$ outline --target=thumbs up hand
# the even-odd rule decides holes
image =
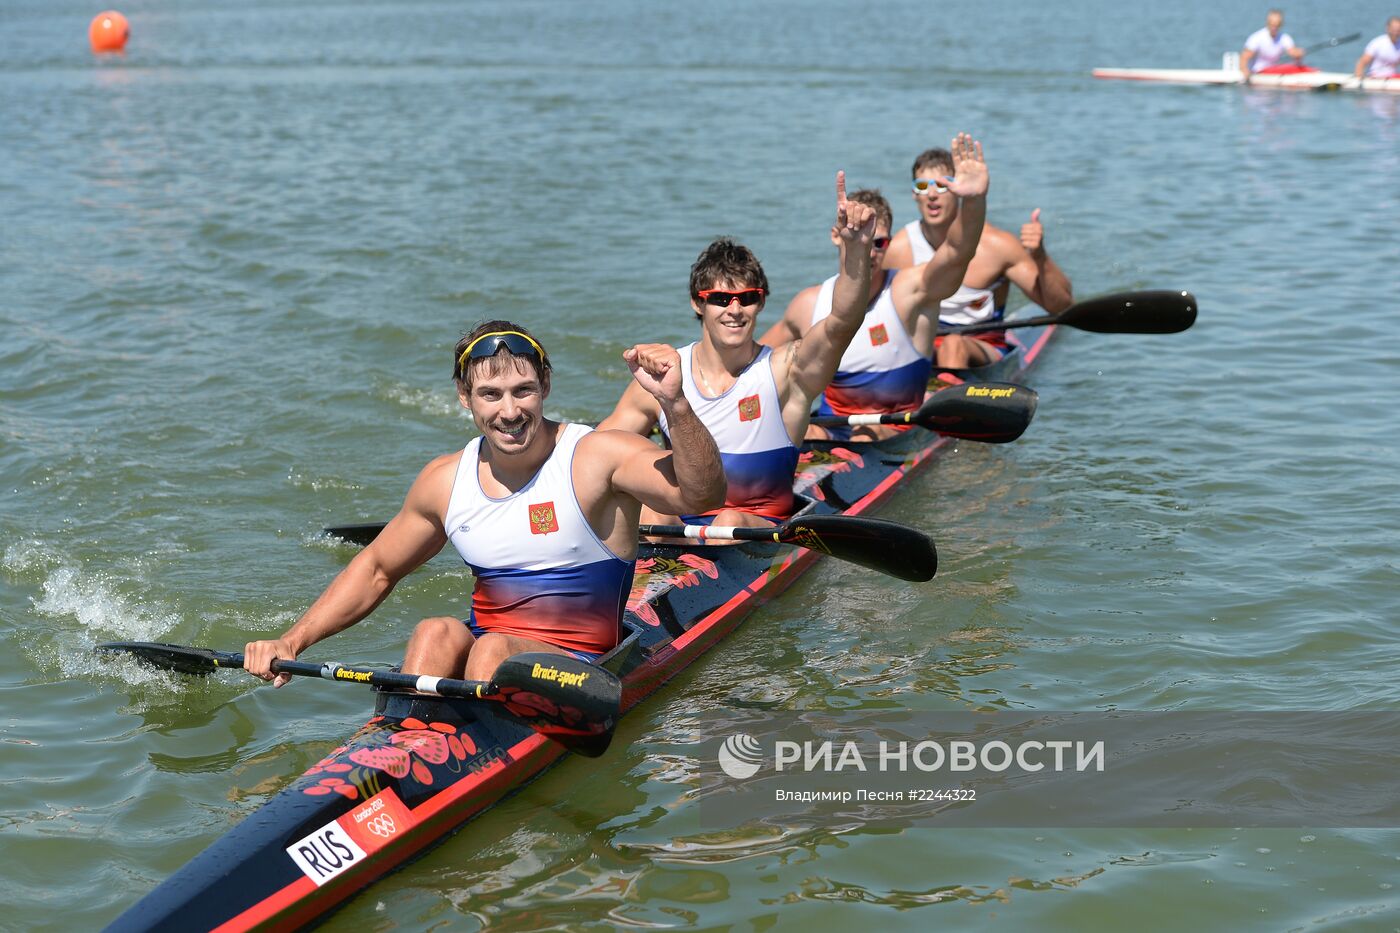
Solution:
[[[1039,220],[1041,209],[1036,207],[1031,214],[1030,221],[1021,227],[1020,238],[1023,246],[1033,255],[1038,255],[1044,252],[1043,238],[1044,234],[1044,229]]]

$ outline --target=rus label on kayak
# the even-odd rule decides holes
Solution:
[[[331,822],[287,847],[286,851],[303,873],[319,887],[336,877],[367,857],[366,853],[350,836],[338,822]]]
[[[338,818],[287,847],[286,851],[303,873],[319,887],[347,870],[396,838],[410,827],[413,817],[391,787],[349,810]]]
[[[587,672],[575,672],[561,671],[554,667],[548,667],[535,662],[532,669],[532,677],[541,680],[554,681],[565,687],[574,687],[581,686],[591,674]]]

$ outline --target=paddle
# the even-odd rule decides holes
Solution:
[[[988,443],[1007,443],[1017,440],[1029,425],[1036,411],[1039,396],[1031,388],[1007,383],[969,383],[940,390],[930,395],[918,409],[909,412],[822,416],[812,418],[811,423],[822,426],[888,424],[915,424],[944,435]]]
[[[1303,49],[1309,54],[1316,50],[1331,48],[1358,40],[1362,38],[1362,33],[1355,33],[1344,36],[1332,38],[1318,43],[1310,44],[1302,44],[1298,46]]]
[[[1023,319],[990,321],[977,324],[938,330],[940,334],[972,334],[1039,326],[1062,325],[1097,333],[1148,334],[1164,334],[1184,331],[1191,327],[1197,317],[1197,302],[1193,295],[1185,291],[1150,290],[1117,293],[1098,297],[1077,303],[1057,314],[1049,314]]]
[[[740,527],[692,525],[640,525],[639,533],[652,536],[683,538],[700,541],[725,540],[771,541],[803,547],[907,581],[922,582],[932,579],[937,569],[936,549],[931,539],[923,533],[904,525],[886,520],[839,515],[819,515],[791,519],[775,527]]]
[[[536,731],[580,754],[596,758],[607,748],[620,713],[621,683],[610,671],[568,656],[542,652],[516,654],[502,662],[489,682],[422,676],[326,662],[321,664],[277,659],[270,665],[273,672],[400,689],[413,689],[433,695],[501,702],[512,715]],[[99,650],[129,653],[154,666],[186,674],[207,675],[218,669],[243,669],[243,654],[152,642],[119,642],[99,644]]]

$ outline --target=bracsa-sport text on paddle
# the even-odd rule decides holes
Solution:
[[[1033,418],[1038,404],[1038,394],[1028,387],[1007,383],[969,383],[940,390],[929,396],[918,409],[909,412],[822,416],[813,418],[810,423],[823,426],[889,424],[914,424],[948,436],[988,443],[1009,443],[1021,437]]]
[[[530,652],[512,656],[501,663],[490,681],[473,681],[408,674],[330,662],[320,664],[290,660],[274,660],[271,666],[272,672],[344,682],[410,690],[438,696],[486,700],[502,704],[511,714],[538,732],[576,752],[593,758],[605,752],[620,714],[621,683],[610,671],[566,655],[543,652]],[[243,654],[170,644],[147,642],[115,642],[98,645],[99,650],[128,653],[158,668],[189,674],[207,675],[218,669],[243,669]]]
[[[1021,319],[991,321],[959,327],[940,328],[939,335],[957,334],[962,335],[993,332],[1018,328],[1061,325],[1095,333],[1156,334],[1178,333],[1190,328],[1197,318],[1197,302],[1192,294],[1186,291],[1150,290],[1117,293],[1096,297],[1073,305],[1058,314],[1049,314]]]
[[[937,555],[933,541],[925,533],[898,523],[880,519],[839,515],[817,515],[795,518],[773,527],[748,527],[641,524],[638,533],[659,537],[684,538],[700,542],[737,540],[744,541],[769,541],[795,545],[911,582],[922,582],[932,579],[937,569]]]

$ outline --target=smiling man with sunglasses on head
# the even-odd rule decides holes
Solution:
[[[960,326],[998,319],[1004,315],[1009,282],[1016,285],[1036,304],[1053,314],[1069,307],[1073,300],[1070,280],[1045,250],[1044,231],[1037,207],[1017,237],[986,222],[976,247],[976,251],[959,289],[943,300],[939,318],[944,326]],[[894,235],[884,260],[888,269],[904,269],[928,262],[940,252],[960,214],[957,192],[949,188],[944,176],[957,175],[954,156],[946,150],[932,148],[919,155],[912,168],[912,194],[921,215]],[[935,362],[939,367],[960,368],[979,366],[1000,359],[1008,348],[1002,332],[972,336],[950,336],[938,339]]]
[[[946,247],[917,267],[900,270],[885,268],[886,251],[891,242],[892,214],[889,204],[877,191],[856,191],[849,197],[874,209],[877,219],[871,259],[872,271],[862,329],[844,353],[835,376],[821,397],[818,413],[844,415],[915,410],[922,401],[927,388],[941,302],[959,290],[977,248],[984,220],[988,175],[979,143],[962,133],[952,141],[946,172],[937,179],[953,202],[962,201],[946,232]],[[831,313],[834,278],[797,293],[781,318],[763,337],[762,343],[775,347],[795,338]],[[808,438],[874,439],[891,435],[902,428],[877,425],[854,429],[813,426],[808,427]]]
[[[618,643],[637,552],[639,514],[644,506],[663,511],[703,510],[724,502],[725,484],[718,449],[682,392],[680,358],[672,347],[656,344],[632,346],[624,355],[638,388],[665,414],[676,444],[671,452],[633,434],[555,422],[544,417],[543,406],[550,389],[551,362],[537,340],[520,325],[491,320],[462,338],[453,351],[453,376],[459,399],[482,433],[463,449],[434,459],[418,475],[397,515],[346,567],[299,620],[278,639],[250,642],[245,649],[245,668],[254,675],[273,681],[270,665],[274,658],[294,659],[309,646],[362,620],[381,602],[399,581],[451,542],[476,577],[468,619],[445,615],[420,621],[408,644],[403,669],[406,673],[487,681],[504,658],[527,651],[566,654],[591,663]]]
[[[776,351],[755,341],[756,319],[769,292],[767,278],[752,251],[724,237],[711,243],[692,266],[690,281],[691,306],[701,325],[701,338],[680,351],[683,389],[691,405],[719,444],[729,493],[724,508],[703,514],[655,511],[643,517],[643,521],[673,522],[678,516],[689,522],[710,522],[723,526],[765,526],[792,514],[794,473],[813,402],[831,379],[842,354],[862,322],[869,285],[871,240],[875,232],[875,213],[865,204],[846,201],[844,174],[838,172],[835,234],[841,253],[840,271],[833,285],[833,312],[794,341]],[[658,421],[671,446],[678,450],[685,443],[654,396],[636,385],[629,385],[616,407],[600,426],[647,434]]]

